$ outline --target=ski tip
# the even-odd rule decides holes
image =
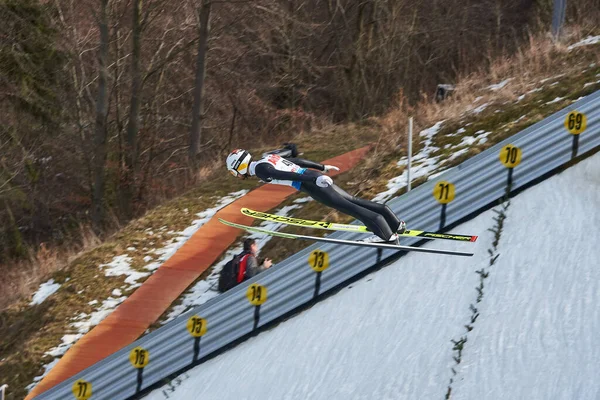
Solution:
[[[473,242],[475,242],[478,238],[478,236],[471,236],[471,237],[470,241]]]

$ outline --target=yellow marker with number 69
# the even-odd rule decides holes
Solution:
[[[585,114],[577,111],[571,111],[566,117],[564,123],[565,128],[573,135],[577,135],[585,131],[587,126],[587,118]]]

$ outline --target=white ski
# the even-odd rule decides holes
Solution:
[[[445,250],[422,248],[414,246],[405,246],[389,243],[365,242],[350,240],[329,238],[325,237],[318,237],[288,233],[278,232],[256,227],[248,226],[227,221],[219,218],[219,221],[224,224],[229,226],[245,230],[249,232],[254,232],[266,234],[272,236],[294,239],[310,240],[345,245],[368,247],[397,250],[422,252],[427,253],[443,254],[461,256],[473,256],[473,253]]]

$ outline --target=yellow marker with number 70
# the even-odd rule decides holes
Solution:
[[[504,146],[500,152],[499,158],[502,164],[508,168],[513,168],[519,165],[521,161],[522,156],[522,152],[520,148],[511,144],[507,144],[509,145]]]

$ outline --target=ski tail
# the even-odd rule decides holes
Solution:
[[[427,239],[440,239],[460,241],[467,242],[475,242],[478,238],[478,236],[470,235],[453,234],[441,233],[430,232],[426,231],[410,230],[406,230],[401,236],[415,237]]]

